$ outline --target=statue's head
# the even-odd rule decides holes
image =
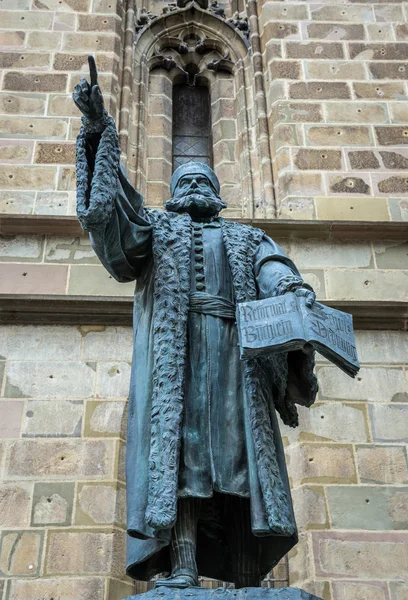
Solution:
[[[191,162],[180,166],[174,172],[171,179],[170,188],[172,198],[165,203],[165,208],[170,211],[182,213],[189,213],[192,217],[203,218],[216,216],[222,209],[226,208],[226,203],[222,201],[219,195],[220,189],[218,178],[212,169],[208,166],[202,163],[196,162]]]

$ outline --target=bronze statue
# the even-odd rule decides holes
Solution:
[[[135,579],[148,580],[158,573],[169,572],[169,578],[158,581],[157,585],[182,588],[198,585],[198,575],[236,583],[236,587],[258,586],[261,580],[298,541],[282,445],[275,408],[288,425],[297,426],[296,403],[310,407],[318,390],[313,372],[314,356],[300,351],[276,354],[246,361],[240,361],[235,318],[236,303],[296,292],[311,306],[316,298],[312,289],[304,283],[292,260],[262,230],[222,219],[218,213],[227,206],[220,197],[220,184],[209,166],[191,161],[174,171],[170,186],[171,195],[163,211],[145,208],[142,196],[130,185],[121,166],[117,130],[104,107],[94,60],[90,57],[90,85],[84,78],[75,88],[73,99],[84,115],[82,128],[77,141],[77,183],[78,219],[88,233],[94,250],[109,273],[119,282],[136,281],[134,309],[134,350],[130,390],[127,447],[127,573]]]

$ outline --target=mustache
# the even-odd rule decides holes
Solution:
[[[165,209],[172,212],[180,212],[184,211],[203,214],[212,216],[217,214],[228,205],[224,202],[220,197],[210,190],[201,190],[198,192],[192,191],[181,193],[165,202]]]

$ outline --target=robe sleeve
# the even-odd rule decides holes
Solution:
[[[310,407],[315,400],[317,392],[317,381],[313,372],[315,361],[315,353],[306,354],[301,350],[287,352],[287,363],[283,366],[281,360],[274,360],[278,355],[272,355],[269,364],[271,376],[276,379],[281,378],[281,373],[277,374],[276,369],[287,370],[286,385],[279,390],[276,386],[274,396],[275,406],[284,422],[289,425],[295,426],[299,423],[295,404]],[[265,236],[260,245],[255,258],[254,268],[258,291],[258,298],[262,299],[280,295],[300,286],[310,288],[302,279],[299,272],[293,262],[273,240]]]
[[[93,249],[108,272],[119,282],[128,282],[136,279],[151,260],[152,225],[148,213],[143,204],[143,198],[130,184],[120,163],[120,153],[117,132],[113,121],[110,117],[108,125],[102,134],[87,135],[83,127],[77,139],[77,214],[81,225],[89,234]]]

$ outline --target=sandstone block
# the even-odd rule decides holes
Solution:
[[[118,397],[127,397],[129,392],[130,373],[131,369],[130,364],[126,362],[117,362],[113,363],[105,362],[100,362],[97,367],[97,378],[96,393],[97,397],[105,398]]]
[[[0,261],[8,261],[6,262],[16,261],[20,262],[27,261],[40,261],[42,256],[43,244],[43,238],[33,235],[7,235],[0,238]]]
[[[43,540],[43,532],[21,531],[12,532],[4,530],[1,538],[0,561],[0,572],[7,576],[13,576],[17,575],[28,576],[38,576],[41,563],[41,555]]]
[[[114,524],[115,520],[117,497],[115,486],[112,484],[98,485],[100,484],[79,484],[78,489],[76,516],[76,525]]]
[[[75,486],[74,482],[45,482],[34,483],[34,491],[31,522],[31,526],[54,526],[59,525],[63,526],[70,525],[72,516]]]
[[[8,479],[22,478],[39,479],[49,478],[54,480],[59,478],[65,480],[70,477],[94,479],[111,478],[113,474],[114,451],[113,440],[84,440],[80,439],[64,440],[37,440],[24,439],[12,443],[9,449],[9,456],[6,468]]]
[[[279,203],[279,217],[283,219],[289,219],[298,218],[306,220],[313,220],[315,217],[315,208],[313,198],[288,196]]]
[[[87,52],[114,52],[118,44],[120,47],[120,42],[114,33],[74,33],[68,32],[63,34],[62,45],[62,50],[66,51]]]
[[[406,425],[406,421],[408,414],[408,406],[400,404],[386,405],[379,404],[379,405],[370,407],[370,410],[374,441],[383,442],[383,441],[396,442],[407,442],[408,438]]]
[[[53,236],[48,238],[47,238],[44,258],[45,262],[71,263],[74,264],[100,264],[90,244],[88,237]]]
[[[407,44],[399,42],[400,43],[386,43],[382,44],[364,43],[349,43],[349,54],[351,59],[364,60],[404,60],[408,53],[408,42]]]
[[[408,40],[408,24],[402,23],[397,23],[394,25],[395,33],[397,41],[401,41]]]
[[[408,246],[408,242],[374,242],[374,251],[378,268],[401,269],[406,269],[407,265]]]
[[[369,40],[376,41],[394,41],[394,35],[393,28],[391,24],[380,24],[382,25],[374,24],[367,24],[367,28],[368,36]]]
[[[9,116],[5,117],[0,117],[0,127],[2,132],[0,137],[15,138],[21,138],[34,137],[38,139],[47,138],[65,138],[67,129],[67,120],[63,119],[35,118],[21,117],[14,116],[12,117]]]
[[[315,170],[336,170],[342,168],[341,150],[329,150],[325,149],[317,150],[302,148],[300,148],[294,157],[294,163],[297,168],[302,170],[306,170],[310,169]]]
[[[67,76],[63,74],[47,73],[24,73],[16,71],[9,71],[4,75],[3,88],[4,90],[28,92],[65,92],[67,87]]]
[[[387,123],[388,121],[387,106],[383,103],[364,103],[354,102],[350,105],[347,103],[342,103],[335,102],[326,104],[327,118],[328,122],[332,122],[337,123],[341,122],[362,123]]]
[[[88,14],[90,15],[78,15],[78,31],[83,31],[114,32],[118,30],[120,26],[120,21],[115,16]]]
[[[272,107],[272,122],[276,124],[280,122],[298,122],[302,123],[311,122],[319,122],[323,120],[322,112],[322,108],[320,104],[301,102],[297,103],[280,101]]]
[[[58,190],[67,191],[72,191],[72,192],[76,190],[76,171],[75,167],[62,167],[59,172],[57,187]]]
[[[367,79],[367,73],[365,65],[362,63],[352,63],[349,61],[338,61],[328,62],[308,60],[304,62],[307,78],[314,80],[342,80],[346,79],[357,80],[363,80]]]
[[[290,84],[289,89],[289,97],[295,99],[309,99],[313,100],[332,99],[346,99],[350,98],[350,90],[348,84],[344,82],[299,82]]]
[[[359,145],[372,145],[372,142],[369,128],[365,126],[345,126],[341,125],[335,126],[325,126],[321,125],[317,126],[313,125],[307,125],[305,128],[306,140],[311,145],[326,145],[330,146]]]
[[[13,263],[4,263],[0,265],[0,293],[7,294],[64,294],[65,292],[67,277],[67,267],[62,266]]]
[[[359,372],[356,378],[352,380],[341,371],[332,366],[325,366],[318,369],[318,377],[320,385],[319,397],[330,400],[339,400],[381,402],[394,402],[403,401],[408,399],[408,388],[404,378],[403,372],[400,368],[362,367]]]
[[[261,39],[261,43],[266,44],[269,40],[276,39],[283,39],[287,38],[294,39],[301,37],[298,35],[299,31],[297,24],[288,22],[274,22],[267,22],[264,27],[262,32]]]
[[[57,94],[59,95],[51,95],[49,101],[48,114],[55,116],[67,116],[80,117],[80,112],[72,100],[71,94],[65,95]],[[104,95],[105,99],[106,97],[105,93]]]
[[[357,220],[384,221],[389,221],[389,216],[387,204],[385,198],[373,198],[355,197],[351,198],[343,197],[344,198],[336,197],[335,199],[328,197],[318,197],[315,199],[318,218],[322,219]]]
[[[271,79],[301,79],[301,66],[299,62],[295,61],[286,61],[288,60],[276,61],[275,60],[270,63],[269,68]]]
[[[2,327],[2,335],[0,339],[0,355],[5,356],[9,360],[66,360],[70,361],[79,357],[81,341],[81,336],[78,330],[73,327],[55,326],[32,326],[30,325],[18,326],[11,325]]]
[[[374,7],[375,21],[380,23],[387,22],[385,23],[392,22],[404,21],[404,18],[402,6],[398,4],[394,5],[392,3],[388,4],[376,4]]]
[[[72,531],[69,532],[49,531],[49,540],[46,558],[46,575],[110,574],[113,555],[113,533],[94,532],[80,531],[76,532]]]
[[[323,187],[321,175],[317,173],[286,172],[279,178],[278,185],[278,194],[280,199],[281,199],[289,195],[314,195],[322,193]]]
[[[388,201],[391,216],[393,220],[408,220],[408,200],[403,198],[389,198]]]
[[[3,19],[2,26],[3,29],[9,29],[17,31],[22,30],[44,30],[51,29],[53,15],[42,11],[13,10],[8,13],[6,19]]]
[[[367,486],[328,486],[327,491],[329,507],[333,528],[343,529],[392,530],[405,529],[408,521],[408,489],[403,487]],[[350,511],[350,505],[354,507]]]
[[[274,127],[272,141],[276,154],[281,147],[286,149],[290,146],[303,146],[303,134],[300,125],[296,125],[281,123]]]
[[[312,240],[297,240],[294,246],[292,244],[291,255],[301,270],[305,268],[324,268],[347,267],[351,268],[372,266],[372,253],[369,243],[343,242],[339,241],[331,242]]]
[[[113,402],[97,402],[91,401],[87,402],[85,422],[85,436],[90,437],[121,437],[126,440],[127,410],[126,403],[117,401]]]
[[[302,486],[292,491],[292,496],[296,521],[299,531],[306,531],[312,529],[320,529],[328,527],[328,517],[326,508],[326,504],[323,487],[317,486]]]
[[[374,21],[373,14],[370,6],[349,6],[329,4],[315,4],[311,6],[311,16],[313,20],[326,21],[337,21],[344,22],[348,21],[360,23],[368,23]]]
[[[134,292],[134,283],[119,284],[100,266],[85,266],[73,265],[71,269],[68,293],[74,295],[108,295],[133,296]]]
[[[104,578],[91,577],[85,578],[70,577],[68,578],[40,578],[36,580],[14,579],[10,581],[10,593],[13,600],[35,600],[53,598],[58,598],[58,600],[101,600],[104,596],[105,582]]]
[[[34,0],[34,5],[38,8],[42,10],[58,11],[69,12],[89,12],[91,1],[89,0]]]
[[[75,14],[69,13],[56,12],[55,14],[53,28],[57,31],[64,31],[68,32],[75,31],[77,22]]]
[[[365,405],[328,402],[314,404],[309,410],[303,407],[299,407],[300,427],[296,429],[281,425],[282,434],[289,444],[295,443],[298,441],[305,442],[309,441],[324,442],[366,442],[368,439],[368,426]]]
[[[358,299],[383,300],[387,299],[395,301],[405,301],[408,271],[397,271],[373,270],[358,273],[351,271],[340,274],[339,272],[328,273],[328,285],[330,297],[343,298],[347,295],[347,299]],[[338,283],[333,279],[338,275]]]
[[[373,79],[400,79],[405,80],[408,72],[408,68],[407,68],[405,63],[400,63],[380,62],[378,63],[369,63],[368,66]]]
[[[149,114],[154,115],[162,115],[168,118],[168,119],[172,119],[172,103],[170,99],[167,95],[162,94],[160,95],[149,96]],[[234,101],[226,99],[222,104],[222,107],[234,107]],[[218,107],[221,103],[221,101],[214,103]],[[215,122],[218,118],[213,115],[213,121]],[[214,106],[213,104],[213,112],[214,110]]]
[[[377,184],[378,192],[379,194],[383,194],[396,196],[408,194],[408,180],[405,173],[401,175],[395,175],[390,177],[378,176],[373,177],[373,183]]]
[[[42,53],[34,53],[4,52],[0,54],[0,68],[4,69],[17,68],[25,69],[49,67],[49,56]]]
[[[25,42],[25,38],[26,34],[22,31],[2,31],[0,34],[0,46],[9,47],[16,47],[23,46]],[[27,0],[21,0],[28,4]]]
[[[306,29],[308,38],[311,39],[318,38],[316,39],[333,40],[361,40],[365,39],[364,25],[360,24],[330,23],[312,23],[307,25]]]
[[[84,326],[79,328],[79,330],[83,338],[82,358],[85,360],[123,360],[130,361],[133,347],[133,336],[131,327],[104,327],[99,329],[91,328],[87,328]]]
[[[112,578],[109,581],[109,597],[113,600],[121,600],[127,596],[131,595],[135,593],[135,587],[132,583],[128,583],[124,581],[120,581]]]
[[[352,447],[348,445],[332,444],[315,444],[304,443],[296,446],[289,447],[286,452],[286,457],[288,464],[288,470],[293,488],[306,483],[335,483],[339,484],[356,483],[356,475],[352,451]]]
[[[332,584],[335,600],[342,600],[348,598],[352,598],[355,600],[388,600],[388,591],[386,582],[378,581],[333,581]]]
[[[272,60],[283,57],[282,56],[281,42],[274,42],[270,41],[266,44],[265,49],[263,54],[264,58],[264,64],[267,64]]]
[[[387,146],[390,145],[403,145],[408,144],[408,126],[400,126],[402,127],[394,126],[386,126],[380,127],[375,127],[376,134],[379,145]]]
[[[275,20],[285,20],[302,21],[308,19],[308,11],[306,6],[294,4],[286,4],[267,2],[262,5],[261,20],[265,23]]]
[[[363,150],[358,151],[352,151],[348,152],[348,158],[350,163],[351,169],[362,170],[371,170],[380,168],[380,164],[378,159],[373,151]]]
[[[362,99],[403,100],[407,98],[403,83],[392,82],[394,83],[363,83],[355,82],[353,86],[355,94],[358,99]]]
[[[8,162],[20,164],[25,163],[31,163],[34,145],[34,142],[30,141],[0,140],[0,161],[6,163]]]
[[[360,363],[375,363],[386,364],[390,363],[403,364],[408,354],[408,340],[405,332],[389,331],[378,331],[360,330],[356,332],[357,347]],[[374,247],[381,244],[380,242],[376,242]]]
[[[81,401],[59,401],[37,400],[27,402],[26,407],[26,411],[23,418],[22,433],[23,437],[80,437],[82,424],[83,404]]]
[[[344,58],[343,48],[342,44],[332,42],[328,43],[324,42],[296,42],[286,42],[286,56],[289,58],[299,58],[307,59],[318,58],[319,60],[326,59],[340,59]]]
[[[362,532],[357,533],[339,532],[313,532],[314,554],[317,560],[316,565],[316,577],[343,577],[375,580],[379,573],[387,573],[387,577],[391,579],[402,578],[408,558],[408,552],[407,535],[403,533],[391,532],[386,533]]]
[[[11,164],[0,165],[0,189],[9,189],[48,190],[53,189],[55,185],[56,169],[53,167],[29,166],[22,166]]]
[[[389,583],[389,587],[391,592],[391,600],[407,600],[408,596],[408,585],[403,581],[394,581]]]
[[[404,446],[366,445],[368,446],[357,446],[356,451],[358,470],[360,477],[361,483],[378,484],[402,484],[408,482],[407,458]]]
[[[23,193],[10,190],[8,191],[0,191],[0,214],[30,214],[33,209],[35,197],[35,192],[29,192]]]
[[[0,94],[0,111],[4,114],[21,114],[23,115],[27,113],[34,116],[44,114],[46,102],[46,96],[38,94],[27,94],[21,95],[17,93],[15,94],[8,94]],[[3,122],[2,126],[6,124]]]
[[[61,40],[61,34],[56,32],[35,31],[28,34],[28,39],[27,44],[28,48],[39,50],[46,50],[50,51],[55,50],[60,46]]]
[[[20,438],[22,412],[24,407],[24,402],[14,401],[0,401],[0,438]],[[0,368],[1,372],[1,380],[3,375],[3,368]]]
[[[404,123],[408,122],[408,108],[405,103],[398,103],[389,103],[389,109],[392,123]]]
[[[6,384],[6,395],[11,398],[16,397],[49,398],[55,399],[60,398],[85,398],[93,395],[95,375],[95,365],[91,363],[72,362],[66,363],[61,361],[45,362],[36,362],[10,361]]]
[[[3,529],[15,527],[28,527],[30,518],[30,510],[32,491],[32,483],[2,483],[0,491],[0,525]]]
[[[84,54],[82,55],[79,54],[75,55],[68,53],[56,53],[54,57],[53,67],[55,70],[68,71],[86,71],[87,63],[87,55]]]
[[[324,271],[316,269],[302,269],[301,275],[304,281],[311,286],[314,290],[318,299],[323,299],[327,297],[325,286],[324,275]]]
[[[334,175],[332,176],[328,176],[328,186],[330,193],[337,194],[362,194],[369,195],[371,191],[370,185],[365,181],[370,181],[367,176],[363,177],[344,177],[341,175]]]

